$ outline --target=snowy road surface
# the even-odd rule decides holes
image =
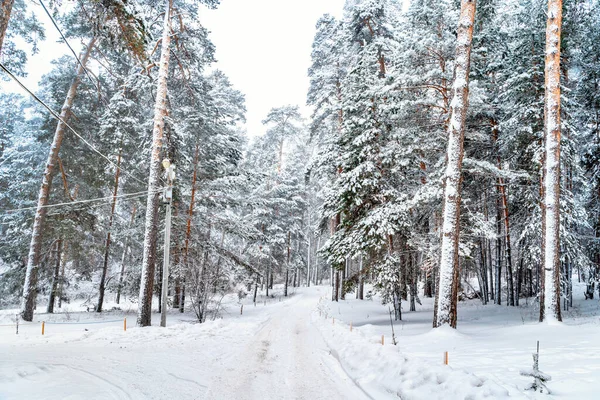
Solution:
[[[288,399],[369,399],[345,373],[336,359],[332,356],[319,331],[310,322],[310,314],[316,305],[316,298],[299,295],[294,299],[284,303],[280,310],[273,314],[252,340],[247,343],[239,361],[228,367],[212,384],[207,393],[207,399],[234,399],[245,400],[269,398]]]
[[[38,325],[21,327],[18,337],[12,330],[0,330],[0,399],[237,399],[369,399],[346,374],[325,343],[316,327],[311,325],[310,317],[317,304],[319,292],[311,291],[280,302],[276,300],[256,306],[246,305],[243,316],[239,316],[239,309],[230,309],[225,319],[201,324],[177,323],[178,314],[170,316],[170,327],[132,328],[124,332],[120,326],[101,328],[97,325],[46,325],[46,336],[41,336]],[[154,323],[158,324],[158,317],[154,314]]]

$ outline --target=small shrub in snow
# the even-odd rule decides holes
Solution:
[[[521,375],[525,376],[529,376],[534,378],[534,382],[526,390],[532,390],[536,392],[545,393],[550,394],[550,390],[546,387],[546,382],[551,380],[551,376],[546,374],[539,370],[539,341],[538,344],[538,349],[537,353],[532,353],[533,359],[533,368],[530,370],[522,370]]]

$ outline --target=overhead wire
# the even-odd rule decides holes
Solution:
[[[42,0],[38,0],[43,9],[50,19],[52,23],[60,35],[62,39],[71,52],[75,58],[77,62],[82,68],[89,79],[97,90],[100,97],[105,104],[108,105],[108,103],[102,95],[100,87],[98,83],[93,79],[88,70],[83,64],[72,47],[69,43],[56,22]]]
[[[17,212],[35,210],[39,208],[43,208],[45,209],[58,207],[65,206],[70,206],[79,204],[99,202],[106,202],[108,205],[115,198],[130,198],[141,197],[151,193],[159,193],[166,189],[162,187],[153,191],[143,191],[132,193],[127,193],[115,196],[111,195],[111,196],[89,199],[73,201],[60,203],[50,204],[41,207],[37,206],[26,207],[8,210],[4,210],[0,216],[5,216],[11,213],[15,213]]]
[[[0,68],[24,90],[37,102],[45,108],[54,118],[63,123],[68,127],[73,134],[74,134],[81,140],[91,149],[96,153],[106,160],[109,164],[122,172],[131,178],[142,184],[146,184],[147,183],[137,178],[116,164],[108,157],[102,153],[97,149],[80,134],[68,123],[64,120],[42,100],[29,89],[11,72],[0,62]]]

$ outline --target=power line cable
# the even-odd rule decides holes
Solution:
[[[87,68],[83,64],[69,43],[56,22],[42,0],[38,0],[40,4],[58,32],[66,45],[70,50],[78,63],[82,68],[89,79],[96,88],[103,102],[107,105],[109,104],[102,95],[101,90],[99,85],[91,76]]]
[[[119,169],[128,176],[142,184],[146,184],[147,183],[137,178],[125,170],[121,167],[117,165],[112,161],[105,155],[98,150],[64,120],[44,102],[36,95],[30,90],[13,74],[0,62],[0,68],[6,73],[24,90],[33,98],[47,110],[54,118],[63,123],[80,139],[89,147],[96,153],[108,161],[109,164],[118,169]]]
[[[166,188],[161,188],[154,191],[144,191],[132,193],[123,194],[115,196],[110,196],[98,198],[81,200],[61,203],[51,204],[44,206],[39,208],[53,208],[63,206],[97,202],[102,201],[106,202],[108,205],[113,198],[128,198],[141,197],[146,195],[150,193],[159,193]],[[5,216],[9,213],[13,213],[23,211],[35,210],[38,209],[38,206],[33,206],[31,207],[27,207],[15,209],[7,210],[3,211],[0,215]]]

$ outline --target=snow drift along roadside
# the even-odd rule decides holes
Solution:
[[[350,377],[367,393],[374,399],[391,398],[400,398],[404,400],[465,399],[473,400],[482,399],[501,399],[509,397],[508,390],[485,378],[481,378],[461,370],[456,370],[449,366],[432,366],[418,360],[409,359],[401,353],[402,348],[401,343],[397,346],[391,344],[381,345],[380,338],[367,337],[356,327],[351,333],[349,326],[337,320],[333,324],[331,317],[324,318],[325,313],[321,312],[321,316],[313,312],[312,321],[318,328],[327,344],[332,350],[332,355],[338,358],[342,366]],[[449,328],[440,328],[428,334],[450,336],[460,334]]]

